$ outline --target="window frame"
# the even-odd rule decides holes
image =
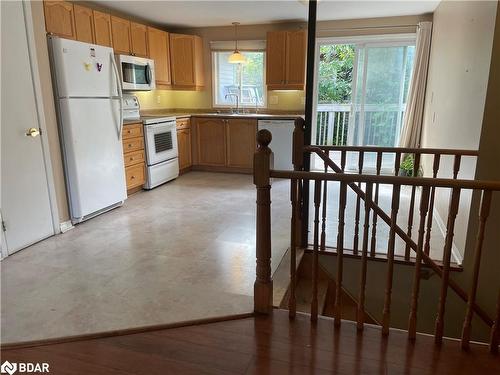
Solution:
[[[211,49],[211,57],[212,89],[212,108],[217,109],[225,109],[234,108],[234,105],[228,104],[217,104],[217,91],[218,87],[217,82],[217,75],[216,54],[222,52],[233,52],[233,50],[227,49]],[[258,109],[267,109],[267,98],[266,71],[266,49],[238,49],[243,54],[246,52],[261,52],[263,55],[263,103],[261,106],[257,106]],[[256,108],[255,104],[247,105],[249,104],[242,105],[241,101],[239,104],[239,108]]]

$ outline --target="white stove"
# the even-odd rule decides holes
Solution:
[[[144,185],[144,189],[151,189],[178,177],[179,173],[176,122],[176,117],[139,116],[139,104],[135,96],[130,96],[124,99],[124,107],[125,119],[135,120],[142,119],[144,126],[145,149],[146,155],[146,181]]]

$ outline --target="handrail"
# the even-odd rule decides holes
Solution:
[[[467,311],[462,334],[462,348],[466,349],[469,345],[472,315],[475,314],[491,328],[490,350],[498,350],[499,326],[500,315],[498,311],[493,320],[476,302],[476,291],[478,287],[479,267],[488,211],[491,204],[492,193],[500,191],[500,181],[479,181],[458,179],[461,155],[476,156],[477,151],[457,150],[463,154],[450,154],[454,156],[453,178],[436,178],[441,155],[447,154],[444,150],[424,149],[414,154],[413,177],[398,176],[401,153],[413,150],[406,148],[397,148],[394,168],[395,176],[380,175],[382,152],[377,148],[376,175],[363,174],[363,159],[366,147],[359,151],[357,174],[345,174],[346,152],[342,152],[339,167],[328,155],[330,147],[303,146],[302,121],[298,120],[295,127],[293,155],[294,171],[274,170],[272,165],[271,134],[264,130],[259,131],[257,137],[258,148],[254,157],[254,182],[257,188],[257,244],[256,248],[257,262],[257,275],[255,285],[254,304],[256,312],[268,313],[271,305],[272,283],[270,261],[271,227],[270,210],[272,178],[290,179],[292,212],[291,227],[291,255],[294,259],[295,249],[304,241],[298,241],[300,230],[307,218],[299,208],[308,206],[307,184],[314,181],[314,255],[316,259],[323,246],[325,233],[321,233],[321,247],[319,231],[324,231],[324,225],[320,226],[320,207],[325,215],[327,181],[335,181],[340,183],[337,243],[337,289],[342,287],[346,191],[348,186],[356,193],[358,202],[364,201],[365,219],[361,251],[362,258],[365,263],[368,255],[369,219],[368,214],[373,210],[372,245],[375,233],[376,217],[390,225],[387,258],[388,268],[384,301],[382,334],[389,334],[395,248],[395,237],[399,236],[406,243],[407,251],[414,250],[417,255],[408,330],[410,340],[415,338],[416,320],[420,278],[420,263],[426,263],[441,279],[440,295],[434,336],[437,344],[442,341],[448,287],[455,291],[459,297],[467,303]],[[450,276],[450,259],[452,251],[455,219],[459,210],[460,194],[462,189],[482,191],[481,211],[479,215],[480,222],[474,250],[474,269],[469,294]],[[433,261],[426,250],[432,217],[433,197],[436,188],[446,188],[452,191],[449,204],[442,268]],[[412,223],[408,222],[408,231],[403,230],[397,223],[400,200],[400,190],[403,185],[412,187],[410,215],[413,215],[413,205],[416,198],[416,187],[422,187],[420,198],[420,218],[418,228],[418,244],[413,240],[411,234]],[[302,157],[306,151],[318,154],[325,164],[325,172],[303,172]],[[433,178],[419,177],[415,170],[423,153],[437,151],[434,156],[433,169]],[[390,216],[378,205],[378,187],[381,183],[392,185],[392,200]],[[366,267],[362,267],[361,289],[358,304],[358,329],[364,329],[363,285],[366,281]],[[289,306],[291,319],[295,314],[295,297],[296,267],[290,267],[291,280]],[[317,318],[318,302],[313,284],[313,298],[311,304],[311,320]],[[335,299],[335,325],[341,324],[341,299]],[[312,272],[314,285],[317,265],[315,260]],[[357,213],[354,226],[358,225],[359,218]],[[326,173],[330,167],[335,173]],[[354,238],[359,233],[355,229]]]
[[[323,146],[316,145],[314,146],[303,146],[303,151],[312,152],[313,148],[320,149],[324,151],[342,151],[349,152],[347,151],[358,152],[362,151],[365,152],[388,153],[413,154],[433,154],[450,155],[473,156],[477,157],[479,155],[479,151],[475,150],[457,149],[420,148],[392,147],[368,146],[337,146],[333,145]]]
[[[384,183],[394,185],[404,185],[428,187],[436,188],[434,187],[454,188],[491,190],[500,191],[500,181],[484,181],[414,177],[350,174],[342,173],[342,169],[335,164],[332,160],[328,158],[322,150],[313,147],[308,148],[315,151],[335,173],[308,172],[302,171],[288,171],[270,170],[270,177],[276,178],[316,180],[345,182],[360,198],[366,202],[366,195],[355,182],[374,183]],[[394,228],[396,234],[408,245],[408,247],[418,253],[418,246],[407,233],[397,225]],[[369,201],[370,207],[376,215],[382,219],[386,224],[391,225],[392,220],[375,202]],[[426,252],[421,255],[423,261],[441,278],[444,272],[430,257]],[[474,302],[471,307],[485,323],[490,327],[493,325],[493,321],[483,309],[482,309]],[[450,279],[446,282],[457,294],[463,301],[468,302],[468,295],[454,280]],[[304,177],[299,177],[297,172]],[[461,183],[465,186],[456,185]],[[418,184],[419,181],[423,183]]]
[[[500,191],[500,181],[476,180],[434,178],[422,177],[389,176],[379,175],[353,174],[339,172],[335,173],[313,172],[299,171],[277,170],[270,169],[270,177],[274,178],[291,179],[299,179],[343,182],[352,183],[366,183],[397,184],[411,186],[432,186],[444,188],[451,188],[474,189]]]

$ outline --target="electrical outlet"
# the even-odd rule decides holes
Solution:
[[[159,94],[157,97],[156,103],[157,101],[157,104],[160,104],[161,102],[161,97]]]
[[[269,104],[273,105],[277,105],[279,101],[279,97],[276,95],[271,95],[269,98]]]

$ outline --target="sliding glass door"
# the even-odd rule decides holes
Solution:
[[[398,145],[413,65],[414,49],[414,39],[408,36],[389,39],[373,37],[369,40],[335,41],[319,41],[318,46],[318,55],[316,97],[316,125],[313,129],[313,143],[320,145],[343,145],[393,147]],[[376,154],[366,154],[365,159],[365,169],[375,169]],[[382,169],[392,168],[394,160],[389,157],[383,160]],[[347,167],[357,168],[357,161],[348,161]]]

